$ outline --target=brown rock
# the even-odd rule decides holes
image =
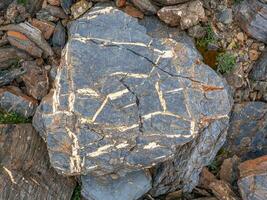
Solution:
[[[182,30],[187,29],[197,24],[201,21],[205,20],[205,12],[201,1],[197,0],[193,1],[191,1],[187,3],[173,6],[167,6],[160,9],[157,13],[160,19],[166,23],[171,26],[176,26],[180,25]]]
[[[16,87],[8,86],[10,87],[6,87],[0,88],[0,107],[3,111],[8,112],[14,112],[18,114],[27,118],[33,116],[35,112],[36,107],[38,106],[38,102],[32,98],[25,95],[17,88]]]
[[[224,160],[219,173],[221,181],[222,180],[223,180],[228,183],[231,184],[237,179],[237,174],[235,168],[238,164],[239,160],[240,161],[238,157],[236,156],[232,157],[234,158],[229,158]]]
[[[49,158],[45,144],[41,138],[30,124],[10,125],[1,124],[0,127],[0,154],[1,158],[0,163],[0,199],[7,200],[22,200],[20,199],[39,200],[45,199],[48,200],[68,200],[70,199],[76,184],[74,178],[59,176],[56,172],[50,165]]]
[[[34,43],[30,40],[23,34],[19,32],[13,31],[8,31],[7,33],[8,37],[7,38],[11,45],[23,50],[24,50],[30,54],[35,57],[41,57],[43,52],[40,48],[35,45],[35,43]]]
[[[212,191],[215,196],[220,200],[237,200],[239,199],[231,189],[229,185],[229,184],[224,181],[220,180],[217,180],[213,182],[209,185],[209,187]]]
[[[137,18],[142,19],[144,18],[144,14],[139,10],[134,7],[130,4],[127,5],[123,8],[122,9],[124,12],[133,17]]]
[[[165,199],[166,200],[175,200],[181,197],[182,197],[182,192],[183,194],[182,190],[177,190],[179,191],[172,192],[167,195]]]
[[[248,160],[244,162],[239,165],[240,174],[240,178],[238,182],[238,186],[243,200],[266,200],[267,198],[267,155],[266,155],[253,160]]]
[[[49,85],[48,75],[46,70],[41,68],[42,67],[37,66],[36,62],[32,61],[27,61],[22,64],[22,65],[26,70],[27,72],[22,76],[22,80],[24,81],[26,88],[26,90],[28,94],[36,99],[40,100],[48,93]]]
[[[37,28],[41,31],[45,39],[49,39],[53,33],[55,28],[55,24],[51,22],[40,20],[34,18],[31,22],[32,25]]]
[[[237,40],[238,40],[243,43],[245,39],[245,36],[243,32],[239,32],[236,36]]]
[[[60,0],[47,0],[47,2],[51,5],[55,6],[59,6],[60,4]]]
[[[9,67],[14,64],[17,64],[21,59],[30,60],[31,60],[31,58],[26,52],[18,50],[17,48],[11,47],[4,47],[0,49],[0,70],[5,69]]]
[[[121,8],[125,6],[126,4],[126,0],[115,0],[115,3],[117,7]]]
[[[260,52],[257,51],[252,49],[252,50],[249,51],[249,56],[250,60],[254,61],[258,59],[260,55]]]
[[[267,155],[260,157],[253,160],[248,160],[240,164],[238,168],[239,168],[240,172],[240,176],[241,178],[253,175],[267,172]]]
[[[206,168],[208,167],[204,167],[202,170],[201,174],[200,175],[199,186],[206,189],[209,189],[209,185],[213,182],[216,181],[216,177]]]
[[[54,54],[51,47],[50,46],[43,36],[41,31],[27,22],[23,23],[17,24],[12,24],[0,27],[0,30],[11,31],[19,32],[23,34],[37,45],[44,51],[46,57],[47,56],[51,56]]]

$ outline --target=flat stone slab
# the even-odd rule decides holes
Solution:
[[[71,24],[69,30],[69,40],[65,48],[55,84],[55,90],[45,97],[38,108],[33,120],[34,127],[38,130],[47,143],[52,166],[61,173],[68,175],[86,174],[101,175],[116,173],[121,175],[136,170],[153,166],[158,163],[173,159],[178,147],[193,141],[211,122],[222,119],[227,121],[231,106],[226,88],[222,79],[210,68],[197,59],[199,55],[191,50],[188,46],[169,38],[153,38],[146,33],[146,28],[138,23],[139,22],[111,5],[97,5],[82,17]],[[225,124],[220,124],[214,131],[225,128]]]

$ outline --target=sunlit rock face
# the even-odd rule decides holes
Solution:
[[[121,175],[134,170],[151,167],[161,162],[173,160],[178,149],[188,143],[194,144],[194,140],[214,121],[222,120],[226,123],[219,123],[214,129],[216,139],[221,130],[225,129],[228,124],[228,116],[231,106],[226,88],[221,78],[211,69],[202,63],[197,52],[183,43],[170,38],[151,37],[146,32],[146,28],[138,23],[138,21],[112,6],[104,6],[100,5],[95,7],[81,18],[73,22],[69,29],[69,40],[65,48],[60,67],[56,79],[55,88],[42,102],[38,108],[33,120],[33,124],[47,143],[52,166],[58,171],[67,175],[85,174],[102,175],[113,173]]]

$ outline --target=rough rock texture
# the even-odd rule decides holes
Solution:
[[[250,78],[255,81],[262,81],[267,82],[267,51],[265,51],[261,56],[260,58],[253,67],[251,72],[250,73]]]
[[[153,15],[157,13],[158,8],[152,3],[151,2],[150,0],[131,0],[133,4],[137,7],[144,13],[148,15]]]
[[[156,3],[156,4],[163,5],[174,5],[187,2],[191,0],[150,0],[152,1]]]
[[[123,177],[117,177],[113,179],[110,177],[107,179],[102,180],[97,177],[89,176],[82,176],[82,195],[85,199],[90,200],[102,200],[106,199],[113,200],[129,200],[127,199],[135,200],[139,198],[151,189],[151,179],[150,175],[141,170],[142,171],[137,171],[131,172]]]
[[[1,1],[0,4],[0,11],[1,11],[7,8],[10,3],[12,3],[13,0],[3,0],[5,1]]]
[[[246,32],[251,36],[260,41],[267,43],[267,3],[263,3],[262,1],[258,0],[254,0],[252,1],[248,0],[244,0],[237,8],[236,18],[239,23],[239,26]]]
[[[22,65],[26,70],[27,71],[22,77],[23,82],[25,83],[27,94],[33,97],[38,100],[40,100],[48,93],[49,87],[49,83],[47,71],[39,66],[37,64],[35,61],[24,61]]]
[[[44,199],[49,200],[61,199],[59,200],[68,200],[70,199],[75,186],[75,182],[73,178],[66,178],[57,174],[55,170],[49,165],[49,159],[45,143],[42,140],[30,124],[24,124],[20,125],[0,125],[0,199],[5,200],[23,200],[21,199],[40,200]]]
[[[239,189],[243,200],[266,200],[267,198],[267,156],[266,155],[253,160],[249,160],[244,162],[239,165],[240,175],[241,176],[238,182]]]
[[[263,155],[267,154],[267,139],[266,141],[267,133],[267,104],[262,102],[250,102],[246,103],[240,104],[235,104],[232,115],[230,121],[230,125],[228,133],[227,140],[224,147],[231,155],[237,155],[243,160],[254,158]]]
[[[180,26],[182,30],[187,29],[197,24],[205,19],[205,12],[201,1],[197,0],[193,1],[191,1],[187,3],[179,5],[171,6],[167,6],[160,9],[157,13],[160,19],[166,23],[171,26],[176,26],[180,25]]]
[[[137,20],[113,7],[98,5],[71,25],[69,30],[70,36],[66,46],[56,80],[55,89],[42,101],[34,118],[33,124],[47,142],[52,165],[60,172],[68,175],[85,174],[102,175],[112,173],[122,174],[143,168],[147,168],[164,161],[168,162],[157,167],[154,186],[158,188],[165,186],[159,193],[179,187],[189,190],[197,184],[197,178],[203,166],[209,163],[224,141],[231,104],[225,84],[221,78],[211,69],[202,63],[197,52],[186,43],[179,42],[172,39],[157,37],[153,38],[146,34],[146,28],[140,25]],[[174,175],[166,179],[166,171]],[[185,183],[181,183],[181,177]]]
[[[8,87],[4,87],[0,88],[0,109],[1,109],[7,112],[14,112],[18,114],[27,118],[33,116],[35,112],[38,102],[32,98],[25,95],[17,88],[15,87],[10,86]]]

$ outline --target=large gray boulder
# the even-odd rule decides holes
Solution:
[[[225,83],[212,69],[203,64],[197,51],[193,48],[191,43],[179,41],[153,32],[157,26],[151,27],[147,35],[146,28],[135,19],[110,5],[97,5],[81,18],[71,24],[69,30],[69,40],[65,48],[56,79],[55,88],[49,95],[45,97],[38,108],[33,120],[33,124],[47,143],[49,151],[51,163],[58,172],[68,175],[87,174],[101,178],[108,174],[115,174],[121,177],[125,177],[133,171],[153,167],[155,178],[153,195],[158,195],[179,187],[189,191],[197,184],[198,176],[203,166],[209,163],[223,143],[225,139],[231,103]]]

